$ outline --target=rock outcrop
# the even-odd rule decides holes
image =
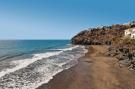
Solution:
[[[123,37],[124,33],[124,30],[130,28],[135,27],[135,22],[131,22],[127,24],[118,24],[110,26],[106,26],[94,28],[90,28],[87,30],[82,31],[78,34],[72,38],[72,44],[76,44],[87,45],[94,45],[107,44],[111,44],[118,38],[119,38]]]
[[[85,30],[81,32],[72,38],[72,44],[87,45],[110,45],[108,46],[108,50],[105,54],[106,56],[110,56],[115,57],[117,58],[120,65],[120,66],[124,66],[128,67],[132,69],[135,69],[135,39],[132,39],[124,38],[124,30],[130,28],[135,27],[135,22],[131,22],[127,24],[118,24],[110,26],[106,26],[95,28],[91,28],[87,30]]]
[[[117,58],[120,65],[120,66],[124,66],[128,67],[132,69],[135,69],[135,39],[131,39],[125,38],[127,39],[120,39],[118,43],[117,41],[117,44],[109,46],[108,50],[105,54],[108,56],[116,57]]]

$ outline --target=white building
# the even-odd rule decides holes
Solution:
[[[135,33],[132,33],[131,36],[131,38],[135,39]]]
[[[135,40],[135,28],[132,28],[125,30],[125,37],[134,38]]]

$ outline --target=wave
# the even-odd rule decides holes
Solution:
[[[16,89],[34,89],[43,84],[46,83],[53,78],[53,76],[60,72],[73,66],[77,64],[77,59],[84,55],[87,51],[83,46],[73,46],[73,47],[62,49],[60,49],[60,51],[53,52],[49,52],[45,53],[34,54],[32,58],[20,60],[15,60],[10,62],[11,65],[15,65],[16,66],[12,68],[8,68],[6,69],[1,71],[0,74],[0,85],[2,88],[3,89],[7,89],[11,88]]]
[[[61,52],[50,52],[50,53],[36,54],[30,59],[26,59],[20,60],[11,61],[11,63],[9,64],[16,65],[16,67],[9,69],[4,70],[0,72],[0,77],[5,76],[3,75],[8,74],[15,71],[28,66],[30,64],[38,60],[41,60],[42,58],[46,58],[50,56],[57,55]]]
[[[0,57],[0,61],[2,61],[6,59],[10,59],[15,57],[20,56],[27,54],[28,53],[17,53],[13,55],[9,54],[4,55]]]

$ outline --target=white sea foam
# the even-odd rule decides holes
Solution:
[[[50,52],[44,53],[34,54],[34,56],[32,58],[28,59],[16,60],[11,62],[12,65],[12,63],[18,65],[13,68],[9,69],[4,69],[4,70],[0,72],[0,77],[5,76],[3,75],[8,74],[15,71],[28,66],[30,64],[38,60],[41,60],[43,58],[47,58],[51,56],[57,55],[64,51],[69,50],[71,50],[77,47],[79,46],[75,46],[70,48],[60,49],[63,51],[54,52]]]
[[[13,88],[14,89],[34,89],[45,83],[48,83],[53,77],[54,76],[58,73],[75,65],[76,63],[77,65],[77,59],[82,56],[88,51],[82,46],[73,46],[73,47],[62,49],[61,50],[61,51],[54,52],[50,52],[44,53],[34,54],[34,56],[30,59],[17,60],[10,62],[16,64],[16,67],[9,69],[4,70],[0,72],[0,86],[3,85],[1,86],[5,89],[7,89],[12,86]],[[6,82],[6,81],[8,81],[3,79],[7,79],[10,81]],[[74,49],[75,49],[75,51],[71,51]],[[33,76],[36,76],[34,79]],[[1,87],[0,89],[2,89]],[[24,85],[21,85],[22,84]]]
[[[38,60],[42,60],[40,59],[45,58],[52,56],[57,55],[62,52],[49,52],[47,53],[36,54],[30,59],[26,59],[13,61],[10,63],[13,63],[17,65],[18,66],[14,66],[16,67],[10,69],[6,69],[0,72],[0,77],[5,76],[3,75],[8,74],[15,71],[28,66],[30,64]]]

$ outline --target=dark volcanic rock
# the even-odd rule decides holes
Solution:
[[[110,26],[106,26],[95,28],[90,28],[87,30],[85,30],[79,33],[75,36],[72,38],[72,44],[76,44],[87,45],[98,45],[105,44],[109,45],[113,44],[113,40],[114,42],[116,38],[118,38],[123,37],[124,33],[124,30],[130,28],[135,27],[135,22],[132,22],[128,24],[123,25],[125,24],[118,24]]]
[[[125,66],[130,68],[135,69],[135,40],[127,39],[123,38],[124,34],[124,30],[128,29],[129,28],[135,27],[135,21],[133,22],[131,22],[127,24],[118,24],[110,26],[106,26],[95,28],[91,28],[87,30],[85,30],[81,32],[72,38],[72,44],[87,45],[109,45],[108,51],[104,54],[107,56],[109,56],[116,57],[118,59],[120,66]]]
[[[123,66],[128,67],[132,69],[135,69],[135,52],[130,52],[133,51],[128,48],[122,47],[113,47],[115,46],[108,48],[108,51],[106,53],[107,56],[112,56],[117,58],[120,66],[122,67]]]

